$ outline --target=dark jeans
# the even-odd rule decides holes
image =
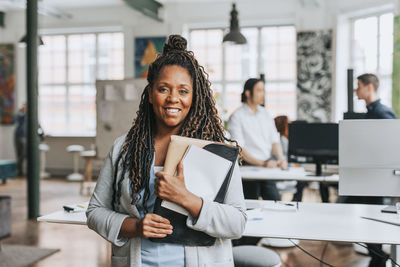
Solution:
[[[280,200],[280,195],[275,182],[267,181],[243,181],[243,186],[244,198],[247,199],[257,199],[261,196],[264,200]]]
[[[367,244],[368,250],[371,257],[371,261],[370,261],[368,266],[371,267],[385,267],[386,265],[386,260],[388,259],[389,255],[382,251],[382,245],[380,244]],[[343,203],[366,204],[375,204],[379,205],[383,204],[383,197],[375,197],[355,196],[340,196],[337,201],[339,203]],[[377,253],[378,255],[375,254]]]
[[[303,190],[308,184],[308,182],[297,182],[296,188],[296,192],[293,197],[292,201],[300,201],[302,200]],[[327,184],[323,183],[319,183],[319,190],[322,202],[327,203],[329,202],[329,187]]]
[[[17,169],[17,176],[22,176],[24,172],[23,168],[24,164],[24,160],[26,157],[26,139],[24,138],[15,138],[14,141],[17,163],[16,165]]]

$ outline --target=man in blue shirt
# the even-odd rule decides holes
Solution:
[[[379,85],[379,80],[377,76],[373,74],[366,73],[361,75],[357,77],[358,83],[358,88],[354,90],[358,97],[358,99],[363,99],[366,103],[367,111],[365,119],[395,119],[397,118],[393,110],[386,106],[382,104],[378,96],[377,92]]]
[[[392,109],[382,104],[378,96],[377,92],[379,85],[379,80],[377,76],[373,74],[367,73],[361,75],[357,77],[358,83],[358,88],[354,90],[359,99],[365,100],[367,111],[365,119],[397,119],[396,115]],[[382,251],[382,245],[378,244],[367,244],[371,258],[371,260],[368,266],[371,267],[385,267],[389,255],[388,255]],[[383,204],[383,198],[381,197],[348,196],[344,202],[350,203],[373,204]],[[377,256],[376,253],[380,254],[382,256]]]

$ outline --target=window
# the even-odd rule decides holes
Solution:
[[[352,55],[351,59],[353,64],[355,76],[357,76],[367,72],[377,74],[380,81],[380,86],[378,90],[379,95],[385,105],[391,106],[392,92],[392,72],[393,50],[393,13],[385,13],[377,15],[354,19],[352,22]],[[361,101],[357,101],[355,104],[355,111],[365,111],[365,104]]]
[[[296,34],[294,26],[276,26],[272,27],[249,27],[241,29],[242,34],[247,38],[247,45],[226,45],[222,44],[224,29],[191,30],[189,39],[190,49],[194,51],[195,55],[199,62],[205,69],[209,76],[222,119],[226,120],[232,112],[241,105],[241,95],[244,83],[248,78],[259,77],[260,73],[264,73],[266,80],[266,106],[273,116],[284,114],[295,120],[296,113]]]
[[[46,134],[57,135],[94,136],[96,131],[96,111],[95,100],[96,94],[95,79],[124,79],[124,38],[122,33],[115,33],[96,33],[43,36],[44,45],[39,47],[39,121]]]

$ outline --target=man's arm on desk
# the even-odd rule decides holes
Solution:
[[[271,168],[277,167],[277,161],[273,160],[268,160],[264,161],[257,159],[250,154],[247,150],[242,147],[241,154],[242,157],[248,164],[256,166]]]
[[[281,143],[273,143],[272,146],[272,155],[276,157],[277,159],[277,167],[278,167],[284,170],[288,168],[288,164],[286,159],[284,158],[282,148]]]

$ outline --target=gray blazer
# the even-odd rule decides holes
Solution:
[[[118,237],[121,225],[126,217],[140,218],[139,213],[135,205],[131,205],[131,197],[129,193],[129,178],[126,177],[123,182],[120,203],[118,212],[112,209],[113,187],[113,176],[115,163],[125,139],[124,135],[116,140],[104,163],[86,213],[88,227],[96,232],[108,241],[112,243],[112,266],[141,266],[141,238],[122,238]],[[229,188],[226,195],[225,203],[222,204],[207,200],[203,200],[203,205],[197,221],[189,216],[187,220],[187,226],[193,229],[201,231],[217,238],[215,245],[208,247],[185,246],[185,264],[187,267],[196,266],[233,266],[233,260],[231,243],[230,239],[235,239],[240,237],[244,230],[247,218],[246,216],[240,171],[237,163],[236,163]]]

